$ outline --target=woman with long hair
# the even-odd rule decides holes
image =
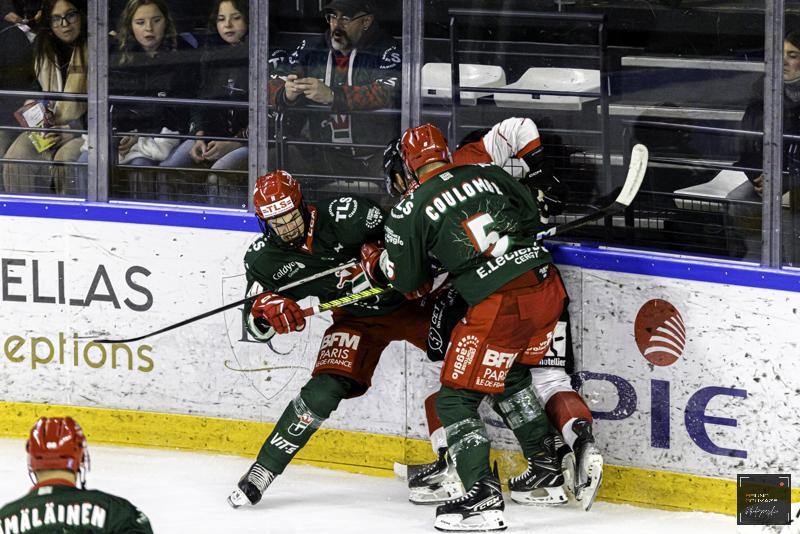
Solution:
[[[216,0],[209,21],[209,39],[202,57],[202,80],[199,97],[203,99],[241,101],[247,101],[249,92],[248,75],[249,50],[248,41],[248,0]],[[161,166],[170,167],[210,167],[211,171],[248,170],[248,149],[247,140],[249,113],[247,108],[199,107],[192,111],[189,127],[190,133],[199,136],[238,138],[242,141],[190,139],[184,142]],[[247,176],[213,172],[208,175],[204,189],[210,203],[229,206],[246,207],[248,191]]]
[[[34,42],[34,69],[37,81],[35,90],[50,92],[87,93],[87,68],[86,0],[44,0],[42,8],[43,14],[43,27],[38,33]],[[85,183],[78,185],[66,184],[66,176],[65,167],[56,165],[51,167],[27,163],[6,163],[3,167],[3,180],[6,192],[76,194],[80,194],[85,188]],[[80,136],[66,133],[48,133],[38,136],[43,140],[38,149],[27,132],[18,136],[5,155],[6,159],[74,162],[78,158],[83,141]],[[83,101],[64,101],[50,98],[40,101],[46,110],[47,125],[55,129],[85,129],[87,104]],[[30,99],[25,105],[36,103]]]
[[[174,22],[167,4],[162,0],[129,0],[124,8],[117,33],[118,49],[112,56],[109,78],[109,92],[113,95],[148,97],[187,98],[193,96],[189,84],[191,80],[186,69],[186,58],[177,51],[184,48],[184,42],[177,36]],[[122,134],[117,146],[120,163],[138,166],[156,166],[171,155],[178,144],[177,140],[152,135],[168,130],[175,133],[185,129],[189,117],[184,107],[161,105],[155,102],[114,105],[112,112],[112,127]],[[134,198],[166,200],[172,195],[170,186],[158,172],[135,172],[128,175],[129,194]],[[133,135],[134,132],[148,135]]]

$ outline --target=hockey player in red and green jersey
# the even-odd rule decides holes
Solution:
[[[478,404],[489,394],[519,441],[526,458],[542,453],[544,437],[553,432],[531,389],[530,365],[547,351],[567,295],[548,251],[534,238],[541,227],[537,203],[528,189],[500,168],[492,165],[452,165],[446,141],[439,130],[430,124],[407,130],[401,139],[401,152],[407,175],[413,179],[412,192],[394,207],[385,227],[386,254],[381,258],[382,271],[400,292],[424,291],[431,278],[431,258],[450,275],[451,283],[469,306],[464,319],[454,327],[445,356],[440,379],[442,385],[435,408],[446,430],[447,441],[466,495],[437,507],[436,529],[445,530],[499,530],[505,528],[502,511],[504,506],[499,484],[489,465],[490,442],[478,413]]]
[[[34,485],[27,495],[2,507],[0,511],[0,532],[7,534],[49,534],[58,533],[81,534],[153,534],[148,517],[125,499],[100,491],[85,488],[85,475],[88,468],[88,454],[85,437],[80,426],[70,417],[41,417],[32,428],[26,445],[30,475]]]
[[[311,296],[329,300],[367,288],[371,282],[358,263],[333,275],[324,276],[278,294],[279,287],[360,258],[362,247],[367,254],[378,250],[370,243],[382,238],[385,214],[377,205],[367,199],[346,196],[316,203],[304,202],[298,182],[288,172],[277,170],[258,178],[254,194],[254,205],[263,233],[248,249],[244,258],[249,294],[254,300],[246,316],[247,328],[256,340],[267,341],[276,333],[281,334],[304,329],[306,319],[296,300]],[[343,399],[358,397],[367,391],[382,352],[393,341],[407,341],[424,350],[431,311],[395,292],[386,292],[376,301],[362,301],[333,310],[333,323],[325,332],[311,377],[295,399],[289,403],[259,452],[256,460],[227,499],[232,507],[258,503],[267,488],[336,408]]]
[[[568,454],[564,460],[570,488],[585,510],[590,510],[602,479],[603,459],[593,440],[591,412],[579,394],[575,392],[565,368],[571,368],[571,345],[569,337],[569,316],[566,307],[552,340],[552,348],[545,358],[531,369],[534,388],[550,420],[561,433],[567,445],[575,454]],[[545,158],[541,139],[535,123],[529,118],[512,117],[485,129],[472,132],[465,137],[452,157],[455,164],[493,164],[504,168],[513,158],[522,170],[519,181],[530,189],[537,201],[541,220],[545,224],[549,215],[557,215],[562,212],[568,189],[555,177],[551,166]],[[528,470],[508,481],[512,499],[525,504],[559,504],[567,501],[560,486],[564,478],[552,475],[551,468],[540,459],[528,458]],[[403,167],[398,138],[384,153],[384,167],[388,193],[396,195],[407,189],[408,178]],[[460,319],[466,306],[458,295],[438,300],[447,303],[446,307],[434,303],[434,317],[440,317],[442,323],[453,324]],[[436,428],[437,419],[429,417],[431,439],[441,458],[446,452],[446,444],[433,438],[442,432]],[[556,458],[554,439],[546,443],[547,453],[546,458]],[[431,465],[427,470],[433,474],[428,476],[438,484],[440,477]],[[447,466],[439,461],[439,470]],[[449,332],[442,332],[441,337],[446,337]],[[416,470],[424,467],[408,466]]]

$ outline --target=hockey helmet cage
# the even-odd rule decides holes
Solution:
[[[395,197],[404,195],[408,189],[408,178],[401,153],[400,138],[392,140],[386,147],[383,156],[383,166],[386,192],[391,196]]]
[[[254,205],[257,217],[265,221],[288,213],[295,209],[301,208],[302,198],[300,184],[288,172],[281,170],[276,170],[259,177],[256,182],[254,193]]]
[[[26,444],[26,450],[28,454],[28,464],[30,472],[45,470],[66,470],[74,473],[85,472],[88,468],[88,455],[86,438],[79,424],[70,417],[42,417],[32,427],[29,438]]]
[[[401,152],[403,160],[409,174],[414,173],[419,169],[427,164],[439,161],[450,162],[450,155],[446,139],[440,130],[434,125],[428,123],[417,127],[407,129],[401,139]]]

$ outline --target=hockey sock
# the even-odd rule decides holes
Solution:
[[[322,424],[338,406],[339,402],[346,396],[353,384],[349,379],[332,375],[321,374],[311,378],[298,395],[286,408],[276,424],[274,429],[262,446],[257,458],[257,462],[276,474],[282,473],[288,464]]]
[[[547,402],[545,406],[546,413],[552,422],[560,429],[565,442],[571,449],[577,436],[572,430],[572,423],[577,419],[583,419],[591,423],[593,419],[590,410],[577,392],[571,391],[554,393]]]
[[[446,436],[444,428],[436,413],[436,400],[438,397],[438,391],[427,397],[424,403],[425,412],[427,421],[430,440],[434,453],[438,454],[439,448],[447,448]]]
[[[517,439],[526,458],[530,458],[543,450],[543,438],[555,431],[550,424],[544,411],[539,403],[531,386],[530,372],[526,366],[513,365],[506,378],[506,389],[501,393],[493,396],[493,407],[512,431]]]
[[[489,463],[490,442],[484,425],[478,415],[478,406],[485,394],[466,390],[455,390],[442,385],[436,404],[437,413],[445,429],[450,455],[454,460],[458,474],[465,488],[471,488],[479,479],[492,475]]]

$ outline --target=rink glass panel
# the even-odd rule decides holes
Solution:
[[[566,213],[554,222],[564,222],[608,202],[624,179],[630,147],[638,141],[649,145],[651,165],[638,200],[629,212],[576,231],[568,238],[631,247],[762,262],[762,249],[778,236],[764,227],[769,219],[754,213],[766,203],[728,198],[732,189],[741,183],[741,143],[749,136],[741,131],[745,109],[763,97],[766,16],[764,2],[729,3],[688,0],[639,5],[622,2],[436,2],[421,0],[379,6],[376,22],[399,41],[411,37],[421,40],[419,56],[403,57],[404,66],[421,71],[410,88],[415,98],[403,99],[399,110],[384,109],[350,113],[352,120],[375,122],[375,135],[365,142],[335,143],[340,155],[350,149],[378,154],[385,141],[401,132],[401,114],[440,125],[454,144],[470,131],[518,114],[535,120],[556,173],[571,189]],[[363,194],[388,205],[392,202],[384,193],[379,169],[366,165],[361,173],[327,156],[332,148],[310,134],[309,123],[325,121],[324,111],[305,108],[282,114],[270,108],[268,119],[238,141],[266,154],[248,170],[227,169],[212,173],[202,166],[175,167],[120,165],[117,150],[124,133],[115,123],[121,103],[113,92],[96,95],[105,104],[108,134],[86,143],[79,153],[91,155],[103,143],[109,156],[95,171],[81,159],[50,165],[24,161],[13,165],[31,168],[32,181],[3,186],[5,193],[223,207],[245,210],[255,174],[280,166],[298,174],[310,199],[340,193]],[[289,53],[304,39],[314,39],[327,28],[319,0],[304,0],[292,3],[267,2],[262,16],[269,45],[248,56],[250,61],[268,62],[279,49]],[[170,1],[178,32],[186,35],[178,63],[188,73],[180,78],[195,92],[185,100],[196,100],[201,81],[203,51],[215,28],[207,23],[213,2]],[[490,85],[483,91],[464,91],[455,105],[447,91],[452,58],[468,67],[462,84]],[[3,96],[2,138],[21,135],[11,115],[27,97],[14,94]],[[450,8],[498,10],[499,15],[456,17],[456,52],[451,51]],[[775,219],[785,235],[797,229],[793,194],[790,207],[779,209],[768,202],[764,210],[783,213]],[[105,31],[117,28],[125,2],[107,3]],[[175,110],[191,111],[192,104],[141,102],[161,110],[160,118]],[[795,263],[796,247],[779,246],[782,263]],[[276,60],[265,68],[269,77],[286,75],[285,65]],[[107,39],[107,69],[113,69],[117,42]],[[3,75],[3,90],[24,90],[25,84]],[[787,31],[797,22],[796,8],[788,6],[784,25]],[[793,174],[786,165],[781,190],[793,191]],[[541,20],[515,16],[522,9],[549,15]],[[263,108],[266,98],[261,94],[239,104]],[[186,123],[176,136],[180,142],[193,139]],[[440,76],[429,64],[445,69],[443,81],[430,80],[429,75]],[[782,50],[770,49],[767,56],[780,63]],[[529,93],[494,92],[509,86]],[[22,34],[15,29],[0,34],[3,39]],[[407,31],[419,18],[421,33]],[[89,141],[99,127],[89,121]],[[161,124],[146,129],[152,135],[161,132]],[[88,19],[89,30],[98,28],[98,20]],[[749,208],[753,215],[741,215],[739,208]],[[210,110],[214,105],[204,102],[199,107]]]

